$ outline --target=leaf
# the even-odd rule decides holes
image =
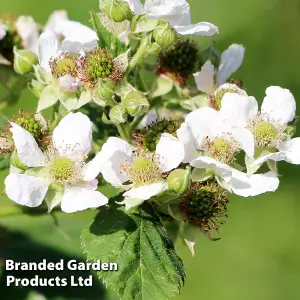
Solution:
[[[176,254],[173,243],[159,219],[149,205],[145,204],[126,214],[124,211],[124,206],[103,207],[92,223],[90,227],[84,230],[81,237],[83,250],[87,255],[87,261],[93,261],[100,260],[104,262],[114,262],[118,264],[118,272],[106,272],[100,271],[96,273],[104,282],[107,286],[111,286],[119,295],[122,300],[167,300],[179,292],[180,288],[184,282],[185,276],[182,260]]]
[[[101,23],[100,18],[98,13],[92,11],[90,14],[91,14],[91,22],[98,36],[98,42],[99,46],[103,48],[107,48],[111,50],[114,57],[117,57],[118,55],[126,50],[126,46],[116,37],[107,29],[106,30],[105,26]]]

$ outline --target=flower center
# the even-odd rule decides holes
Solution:
[[[121,165],[121,167],[124,172],[130,180],[136,187],[157,182],[161,179],[161,176],[155,155],[145,152],[139,152],[141,153],[136,153],[135,157],[132,163],[126,162]]]
[[[72,177],[74,170],[74,162],[70,159],[66,157],[59,157],[53,161],[50,167],[50,172],[55,179],[55,180],[62,181],[68,180],[71,176]]]
[[[266,146],[272,143],[276,138],[278,133],[276,128],[273,124],[266,122],[262,122],[264,123],[258,123],[255,128],[255,136],[258,144]]]
[[[202,228],[206,231],[210,231],[213,229],[218,229],[219,225],[216,219],[221,216],[226,216],[228,200],[226,194],[217,184],[211,183],[212,184],[204,183],[197,183],[192,186],[187,194],[181,199],[180,208],[184,214],[187,220]]]
[[[98,79],[108,77],[112,74],[113,70],[113,58],[110,52],[106,49],[98,47],[88,53],[83,57],[81,61],[81,65],[83,80],[89,83],[93,86],[96,84]]]
[[[209,156],[220,161],[225,163],[229,163],[233,161],[234,159],[234,155],[239,151],[239,147],[237,143],[230,137],[224,138],[226,137],[217,137],[213,140],[207,139],[205,147],[207,149],[208,155]]]
[[[59,78],[64,76],[66,75],[70,75],[74,77],[77,77],[77,70],[76,61],[77,55],[73,54],[65,53],[63,54],[57,58],[51,60],[49,64],[50,64],[52,74],[55,78]]]
[[[22,113],[15,119],[16,124],[20,126],[33,135],[33,136],[37,141],[41,136],[41,129],[39,124],[33,116],[29,114],[23,113]]]

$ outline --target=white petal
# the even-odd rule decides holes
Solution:
[[[69,187],[65,189],[63,197],[61,204],[61,210],[67,213],[72,213],[77,211],[81,211],[90,208],[96,208],[100,206],[106,205],[108,202],[108,198],[101,193],[93,190],[89,188],[72,186],[74,187]]]
[[[172,170],[179,166],[179,165],[183,160],[185,156],[185,154],[184,145],[175,137],[167,133],[163,133],[161,136],[160,140],[156,147],[156,154],[158,155],[160,164],[160,170],[162,173],[167,172]]]
[[[258,113],[258,106],[257,102],[255,98],[241,95],[234,93],[226,93],[223,97],[221,102],[221,106],[220,113],[222,119],[228,123],[234,126],[238,126],[245,127],[247,126],[248,120],[254,118]]]
[[[88,117],[82,113],[78,112],[79,113],[70,113],[61,120],[58,126],[54,129],[53,134],[53,144],[56,149],[63,155],[72,155],[73,151],[81,154],[86,155],[90,152],[92,145],[92,123]]]
[[[147,185],[132,189],[131,189],[123,194],[124,197],[126,197],[138,199],[147,200],[156,195],[167,189],[168,189],[168,185],[165,183],[156,183],[148,185]]]
[[[157,117],[156,108],[155,110],[154,108],[150,110],[144,117],[140,123],[140,126],[143,128],[152,123],[157,121],[158,115]]]
[[[295,116],[296,110],[296,102],[294,97],[288,89],[284,89],[278,86],[271,86],[266,89],[266,97],[265,97],[261,107],[261,112],[270,118],[274,120],[279,122],[284,125],[293,120]]]
[[[68,74],[67,74],[62,77],[59,78],[59,89],[63,91],[76,91],[78,87],[78,83],[76,79],[72,76]]]
[[[146,0],[145,3],[146,17],[150,19],[162,19],[168,21],[172,26],[181,25],[191,25],[190,7],[188,3],[184,0]]]
[[[247,129],[243,128],[233,128],[232,130],[231,128],[231,133],[234,139],[240,144],[242,148],[249,157],[253,157],[254,153],[255,144],[254,141],[254,137],[252,133]]]
[[[6,36],[7,28],[7,26],[3,24],[0,24],[0,41]]]
[[[299,137],[281,143],[279,147],[279,151],[285,154],[287,159],[287,162],[294,164],[300,164],[300,139]]]
[[[226,82],[226,81],[232,74],[232,73],[236,72],[243,62],[245,49],[242,45],[238,45],[234,44],[230,46],[229,47],[229,48],[223,52],[221,56],[221,60],[217,76],[217,83],[219,86]]]
[[[183,161],[184,163],[188,163],[197,157],[198,157],[198,153],[195,147],[191,130],[188,124],[187,123],[183,123],[179,129],[177,130],[177,134],[178,138],[180,141],[184,146],[185,155]]]
[[[212,36],[218,33],[218,27],[208,22],[198,22],[200,23],[187,25],[181,26],[174,26],[175,29],[179,34],[184,35],[193,35],[208,36]]]
[[[194,140],[194,144],[197,149],[202,149],[205,143],[206,137],[210,136],[211,134],[211,127],[212,123],[217,122],[219,119],[219,115],[217,111],[209,107],[205,107],[195,110],[187,115],[185,122],[190,126]]]
[[[59,43],[57,38],[53,32],[45,32],[40,35],[38,42],[38,56],[40,65],[48,72],[52,72],[49,64],[50,59],[58,54],[59,48]]]
[[[5,178],[6,193],[9,198],[18,204],[30,207],[35,207],[39,206],[42,202],[47,192],[49,183],[47,179],[35,177],[22,174],[10,174]]]
[[[190,165],[196,168],[201,168],[210,169],[214,171],[223,179],[227,182],[229,182],[231,178],[232,174],[232,172],[231,168],[227,165],[216,160],[212,158],[203,156],[204,157],[199,157],[194,160],[190,162]]]
[[[254,196],[268,192],[274,192],[278,188],[279,184],[279,180],[276,174],[272,172],[268,172],[264,174],[258,174],[248,175],[244,173],[234,170],[232,175],[231,186],[233,192],[238,195],[245,197]]]
[[[84,175],[84,180],[91,180],[95,178],[101,172],[105,180],[109,183],[116,187],[122,187],[122,184],[128,180],[128,179],[121,169],[121,164],[126,161],[131,161],[133,153],[129,144],[125,141],[121,139],[114,137],[110,137],[107,141],[102,147],[101,151],[97,154],[95,158],[85,166]]]
[[[193,74],[197,87],[198,90],[204,92],[208,94],[208,93],[212,92],[214,84],[214,65],[209,61],[208,61],[202,66],[201,71],[198,72]]]
[[[281,161],[288,161],[288,159],[285,153],[281,152],[277,152],[275,153],[271,153],[261,156],[256,160],[254,162],[250,167],[250,169],[254,168],[254,167],[262,164],[266,161],[268,160]]]
[[[16,29],[18,33],[22,40],[22,44],[25,49],[29,49],[35,53],[37,53],[38,40],[39,36],[37,25],[34,20],[31,16],[21,16],[17,19],[16,24]]]
[[[43,153],[40,149],[33,136],[27,131],[23,129],[23,128],[16,124],[11,122],[11,129],[10,129],[13,135],[13,139],[17,150],[17,154],[19,158],[26,166],[31,167],[37,167],[44,166],[45,160],[44,162],[45,157]]]
[[[140,199],[130,198],[126,197],[123,202],[118,202],[118,204],[125,204],[125,209],[126,211],[130,210],[130,209],[138,206],[144,202],[144,200]]]
[[[58,34],[58,30],[60,22],[67,20],[68,20],[68,15],[66,11],[64,10],[56,10],[50,15],[46,24],[44,28],[44,31],[52,31],[57,34]]]
[[[129,5],[131,9],[135,14],[139,15],[144,13],[144,11],[145,11],[143,6],[140,0],[125,0]]]
[[[65,37],[64,42],[63,40],[62,46],[64,50],[69,52],[78,53],[82,50],[91,50],[97,46],[97,42],[98,38],[96,32],[88,27],[78,22],[66,20],[60,22],[57,27],[57,33]]]

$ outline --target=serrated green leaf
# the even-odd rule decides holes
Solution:
[[[87,261],[117,262],[118,266],[118,272],[105,272],[101,271],[97,272],[98,276],[109,286],[117,292],[122,300],[166,300],[170,299],[177,293],[184,282],[185,276],[182,261],[175,252],[174,245],[166,230],[162,225],[159,219],[149,205],[143,205],[134,210],[129,213],[124,213],[124,206],[116,206],[102,208],[92,223],[90,227],[84,230],[81,237],[83,250],[87,255]]]

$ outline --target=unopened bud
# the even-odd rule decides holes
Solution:
[[[25,74],[33,70],[33,65],[37,63],[38,59],[37,57],[32,51],[24,49],[20,50],[15,47],[14,48],[14,70],[19,74]]]
[[[133,14],[128,3],[126,1],[118,0],[111,0],[106,6],[105,4],[105,9],[104,9],[107,16],[111,19],[116,22],[122,22],[126,20],[131,20],[133,15]]]
[[[114,94],[115,88],[115,84],[113,80],[107,78],[105,79],[100,79],[96,85],[93,92],[94,94],[94,98],[99,101],[103,101],[105,104],[109,105],[109,104],[112,100],[112,98]]]
[[[176,43],[178,37],[177,36],[177,32],[173,29],[172,29],[168,23],[164,23],[166,24],[160,25],[153,31],[153,36],[157,44],[158,44],[163,47],[168,47]]]
[[[129,92],[123,100],[123,105],[126,109],[129,114],[133,116],[141,115],[145,113],[147,110],[149,106],[149,103],[145,95],[141,92],[137,91],[132,91],[134,92]]]
[[[176,193],[181,194],[185,193],[187,190],[189,186],[190,180],[190,169],[185,170],[181,169],[176,169],[170,173],[167,179],[167,182],[170,188],[174,190]]]
[[[124,105],[119,104],[115,106],[110,110],[109,117],[111,122],[115,124],[120,124],[126,122],[127,118],[127,114],[126,109],[122,106]]]

